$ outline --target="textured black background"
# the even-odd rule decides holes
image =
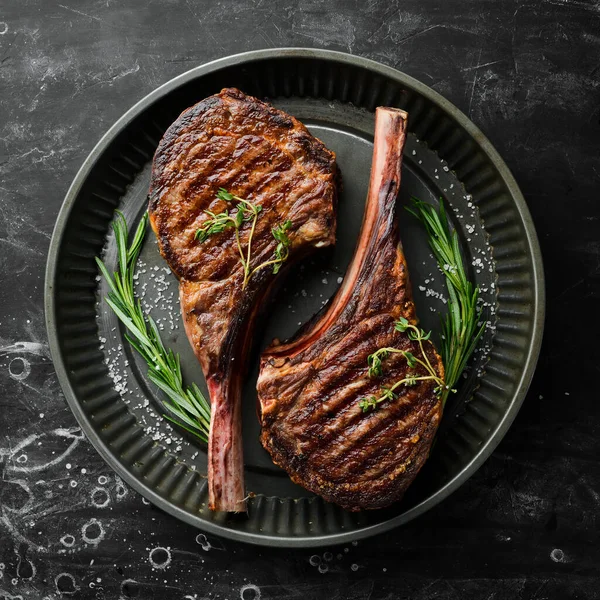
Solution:
[[[454,0],[202,1],[3,1],[0,5],[0,465],[0,598],[169,598],[358,599],[558,599],[599,597],[600,446],[599,359],[597,349],[600,273],[600,3],[596,0]],[[64,402],[49,357],[43,318],[43,275],[50,235],[65,191],[84,158],[105,131],[130,106],[161,83],[200,63],[244,50],[285,46],[326,47],[372,58],[403,70],[439,91],[471,117],[497,147],[520,183],[539,233],[546,267],[548,302],[546,334],[537,374],[514,426],[484,467],[454,495],[413,524],[360,544],[315,551],[262,550],[199,535],[197,531],[150,506],[114,476],[82,435]],[[95,487],[105,488],[96,495],[96,508],[89,501]],[[322,574],[314,564],[320,560],[328,569]],[[29,459],[18,463],[21,446]]]

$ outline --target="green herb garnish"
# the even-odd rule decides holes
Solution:
[[[148,365],[147,375],[151,381],[165,393],[168,399],[162,402],[171,415],[163,415],[169,420],[206,442],[208,438],[210,419],[210,405],[196,384],[184,388],[182,378],[179,354],[165,348],[154,320],[148,315],[144,314],[140,300],[135,296],[133,283],[136,264],[145,234],[148,217],[146,212],[137,228],[130,246],[127,248],[128,232],[127,223],[123,214],[119,211],[115,211],[116,216],[112,226],[114,231],[118,254],[118,270],[111,275],[104,263],[97,257],[96,261],[111,290],[104,299],[130,333],[124,335],[134,349],[139,353]]]
[[[289,238],[286,232],[290,229],[292,222],[288,219],[281,224],[272,228],[272,235],[278,243],[275,250],[275,258],[262,264],[253,271],[255,271],[271,264],[273,265],[273,272],[274,274],[278,273],[284,261],[288,258],[290,242]]]
[[[447,390],[443,397],[443,403],[447,399],[448,391],[456,385],[485,328],[485,322],[481,323],[482,311],[478,304],[479,290],[467,277],[456,231],[451,231],[442,199],[437,211],[434,206],[413,198],[413,206],[407,209],[424,224],[430,246],[445,277],[448,291],[448,314],[442,320],[442,331],[440,351],[445,370],[445,379]]]
[[[251,267],[252,251],[252,242],[258,216],[262,209],[262,205],[258,205],[231,193],[224,188],[220,188],[216,197],[227,202],[237,202],[235,209],[225,211],[218,214],[208,210],[203,211],[210,217],[195,233],[195,238],[202,243],[208,239],[211,235],[223,232],[227,229],[233,227],[235,231],[236,241],[244,274],[242,289],[244,289],[254,273],[272,264],[274,274],[278,273],[283,262],[288,258],[290,242],[287,232],[293,223],[289,220],[272,228],[272,235],[278,243],[276,247],[274,258],[264,262],[254,268]],[[250,221],[252,222],[248,239],[248,244],[245,252],[241,244],[239,232],[244,223]]]
[[[394,391],[401,386],[414,386],[419,381],[433,380],[437,385],[434,391],[438,395],[447,389],[443,379],[438,376],[429,359],[422,344],[430,339],[430,332],[426,333],[402,317],[395,324],[395,330],[402,332],[406,332],[411,340],[418,342],[422,359],[415,356],[411,352],[390,347],[381,348],[368,357],[369,377],[380,377],[383,373],[383,362],[392,354],[402,354],[410,369],[415,369],[418,365],[425,369],[427,375],[419,375],[413,371],[409,371],[406,376],[389,387],[383,387],[378,394],[363,398],[359,401],[359,405],[363,412],[368,412],[375,409],[382,402],[395,399],[399,396]]]
[[[441,270],[445,276],[449,296],[448,305],[448,314],[442,318],[442,336],[440,351],[445,372],[444,379],[439,378],[429,361],[423,347],[423,341],[429,340],[431,332],[426,333],[402,318],[395,325],[397,331],[407,331],[410,339],[419,342],[422,360],[409,352],[391,348],[382,348],[368,357],[368,372],[370,377],[380,377],[383,372],[383,361],[392,353],[399,353],[403,355],[411,369],[419,365],[425,368],[427,375],[418,376],[411,372],[406,377],[387,388],[382,388],[377,396],[373,395],[360,399],[359,404],[364,413],[374,409],[381,403],[398,397],[394,392],[398,387],[415,385],[418,381],[433,380],[437,383],[435,393],[440,394],[444,405],[450,391],[456,392],[454,388],[477,344],[485,328],[485,323],[481,323],[482,312],[478,305],[479,289],[467,278],[456,231],[451,231],[442,200],[437,211],[434,206],[413,198],[413,206],[407,209],[424,224],[428,236],[428,240]]]

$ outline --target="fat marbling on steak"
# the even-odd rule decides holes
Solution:
[[[378,108],[376,114],[374,152],[367,205],[355,254],[339,290],[326,312],[291,342],[282,344],[277,341],[263,354],[257,388],[260,403],[262,427],[261,441],[276,463],[287,471],[292,480],[326,499],[352,511],[385,507],[400,499],[427,458],[441,416],[442,406],[434,381],[419,381],[413,387],[397,387],[398,398],[381,403],[376,410],[364,413],[359,401],[403,379],[409,370],[406,359],[400,353],[388,356],[381,378],[368,377],[367,357],[381,348],[392,347],[410,352],[418,358],[423,358],[417,341],[409,339],[407,332],[395,331],[395,322],[403,317],[413,324],[417,322],[405,258],[399,238],[395,215],[396,199],[400,183],[402,154],[406,132],[406,112],[390,108]],[[443,378],[442,361],[430,342],[425,342],[425,351],[436,373]],[[427,373],[417,369],[420,376]]]
[[[233,227],[212,235],[203,242],[195,239],[196,232],[208,219],[206,209],[216,214],[232,209],[228,202],[217,198],[219,187],[262,207],[252,239],[251,263],[254,267],[272,258],[277,244],[271,229],[289,219],[291,226],[287,233],[291,242],[287,264],[316,248],[334,244],[335,238],[337,192],[335,156],[296,119],[264,102],[234,89],[225,89],[183,112],[165,133],[154,155],[149,204],[150,221],[158,239],[160,251],[179,280],[181,309],[187,335],[205,375],[211,399],[211,421],[208,450],[209,505],[212,510],[245,511],[245,498],[240,405],[242,384],[255,320],[275,278],[271,267],[256,271],[244,288],[244,275]],[[240,245],[246,250],[252,223],[241,224]]]

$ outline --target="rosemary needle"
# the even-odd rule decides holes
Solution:
[[[103,262],[96,258],[99,269],[109,285],[110,290],[105,299],[107,303],[127,329],[126,339],[145,361],[148,367],[147,376],[168,397],[161,403],[170,414],[164,417],[206,442],[208,438],[210,419],[210,405],[196,384],[184,388],[179,355],[164,346],[157,327],[152,317],[144,313],[140,300],[135,295],[133,282],[137,259],[145,236],[148,217],[146,212],[135,232],[131,244],[127,247],[128,231],[126,219],[120,211],[115,211],[115,219],[112,225],[114,231],[118,256],[118,269],[112,276]]]

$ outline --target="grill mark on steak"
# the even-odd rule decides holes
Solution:
[[[202,243],[195,240],[195,232],[207,219],[204,211],[208,209],[216,213],[236,207],[215,197],[220,186],[262,207],[252,240],[252,267],[273,257],[276,244],[270,229],[287,219],[291,220],[289,257],[284,267],[315,248],[334,244],[337,170],[334,155],[297,120],[265,103],[234,89],[226,89],[183,112],[163,136],[154,157],[149,205],[150,221],[158,239],[161,252],[180,281],[180,300],[185,331],[205,374],[211,400],[211,426],[209,440],[209,505],[212,510],[241,511],[245,510],[240,405],[241,384],[258,310],[268,295],[274,280],[271,268],[257,271],[243,289],[244,276],[233,228],[213,235]],[[245,222],[239,230],[242,248],[246,249],[252,222]]]
[[[310,357],[314,362],[313,367],[318,374],[313,386],[304,390],[302,397],[293,402],[291,398],[287,404],[280,404],[277,419],[280,424],[287,422],[293,425],[301,423],[308,435],[316,434],[320,426],[321,414],[319,408],[326,412],[335,412],[339,421],[347,410],[351,410],[355,418],[361,415],[362,411],[356,411],[356,406],[352,406],[357,396],[361,397],[372,391],[372,381],[366,376],[364,355],[374,342],[368,336],[378,336],[383,342],[392,324],[389,319],[376,318],[358,324],[355,334],[356,345],[350,349],[350,354],[344,354],[347,349],[344,339],[324,350],[321,357]],[[402,370],[405,360],[392,355],[388,360],[388,366],[402,360],[399,372],[403,376],[407,369]],[[352,392],[345,393],[349,378],[352,382]],[[291,405],[295,406],[293,413],[288,417],[287,410]],[[340,352],[344,357],[343,368],[340,367]],[[374,326],[370,326],[371,321],[377,321]],[[300,364],[298,370],[303,369]]]
[[[365,458],[364,448],[367,444],[374,454],[381,454],[381,447],[372,442],[390,429],[401,429],[399,425],[404,424],[403,418],[408,417],[408,410],[411,406],[411,400],[415,399],[413,394],[407,393],[406,395],[389,404],[394,406],[388,410],[384,409],[384,413],[376,416],[370,415],[363,419],[357,411],[350,427],[343,431],[338,429],[327,439],[319,440],[327,444],[326,448],[321,444],[314,444],[310,454],[313,459],[318,460],[326,453],[330,468],[339,467],[342,460],[349,462],[352,458],[352,453],[358,451]]]
[[[405,138],[406,114],[396,109],[377,108],[373,163],[366,210],[355,254],[344,279],[328,310],[286,344],[275,343],[263,354],[257,388],[261,408],[262,442],[276,463],[285,469],[296,483],[350,510],[381,508],[400,499],[427,457],[441,414],[441,403],[432,381],[420,381],[415,386],[398,388],[399,398],[381,404],[376,410],[365,415],[359,405],[360,398],[379,394],[380,389],[404,378],[409,369],[405,359],[399,355],[390,355],[384,362],[382,377],[370,378],[367,374],[367,357],[381,347],[393,347],[421,355],[418,343],[394,328],[394,322],[403,317],[413,324],[417,322],[406,262],[398,236],[395,214],[396,196],[399,188],[401,159]],[[438,374],[444,376],[441,360],[432,344],[425,342],[425,352]],[[424,368],[410,369],[426,376]]]

